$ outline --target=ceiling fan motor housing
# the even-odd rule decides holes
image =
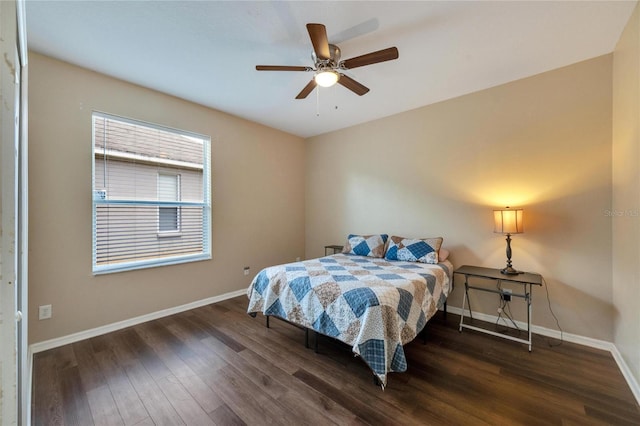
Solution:
[[[315,65],[318,70],[327,69],[337,68],[341,57],[341,51],[339,47],[333,44],[329,44],[330,59],[324,60],[318,58],[315,51],[312,50],[311,57]]]

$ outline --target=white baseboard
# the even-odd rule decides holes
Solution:
[[[621,355],[614,343],[573,334],[565,332],[561,335],[560,331],[535,325],[532,325],[532,332],[541,335],[557,339],[561,338],[565,341],[578,344],[589,347],[609,351],[613,357],[638,403],[640,405],[640,387],[636,379]],[[473,311],[473,318],[492,323],[499,321],[497,316]],[[458,315],[462,315],[462,308],[451,306],[447,306],[447,311]],[[516,324],[520,329],[527,330],[527,323],[520,321],[515,321]],[[514,328],[512,324],[505,322],[501,322],[501,325]]]
[[[614,344],[611,352],[621,371],[631,389],[631,390],[640,405],[640,386],[638,382],[634,376],[615,345]]]
[[[532,332],[541,335],[557,339],[563,338],[564,341],[579,344],[590,347],[610,351],[614,343],[564,332],[562,334],[557,330],[550,329],[532,324]],[[488,322],[494,323],[498,320],[497,316],[473,311],[473,318]],[[448,306],[447,310],[452,313],[459,315],[462,313],[462,309],[457,307]],[[515,320],[515,324],[522,330],[526,330],[528,325],[524,322]],[[501,322],[500,324],[511,328],[515,328],[510,322]]]
[[[52,339],[32,344],[29,346],[30,360],[33,354],[101,335],[153,320],[179,313],[246,294],[246,289],[242,289],[236,291],[200,300],[186,304],[154,312],[140,316],[91,329]]]

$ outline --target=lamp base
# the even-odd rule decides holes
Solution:
[[[500,270],[501,273],[507,275],[517,275],[523,273],[521,272],[516,270],[509,265],[509,266],[506,267]]]

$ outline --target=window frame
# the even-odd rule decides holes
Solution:
[[[91,127],[92,201],[92,271],[93,275],[122,272],[212,259],[212,251],[211,247],[212,235],[211,167],[211,136],[143,121],[94,110],[91,115]],[[203,202],[176,201],[178,202],[159,201],[155,202],[116,200],[109,199],[107,192],[96,188],[96,122],[95,117],[100,117],[106,120],[115,120],[133,125],[151,128],[201,140],[203,148],[202,183]],[[184,255],[176,255],[155,259],[135,260],[106,265],[97,265],[97,209],[99,205],[165,206],[188,207],[202,207],[202,252]],[[180,166],[179,162],[166,161],[166,165],[173,167]],[[180,236],[174,232],[163,233],[162,237],[169,236]]]

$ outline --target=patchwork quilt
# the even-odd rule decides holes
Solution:
[[[400,261],[346,254],[337,254],[322,258],[265,268],[254,278],[247,292],[249,299],[248,314],[260,312],[266,315],[274,315],[344,342],[351,346],[353,352],[364,360],[385,387],[387,372],[406,372],[407,366],[403,345],[413,340],[429,320],[444,303],[450,290],[452,265],[447,261],[436,264]]]

